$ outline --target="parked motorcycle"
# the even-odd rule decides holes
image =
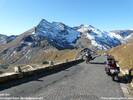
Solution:
[[[85,61],[87,64],[92,60],[93,60],[92,56],[88,56],[90,57],[85,57]]]
[[[111,76],[113,81],[119,81],[119,77],[118,74],[120,73],[119,68],[120,67],[113,68],[107,67],[105,68],[106,74]]]

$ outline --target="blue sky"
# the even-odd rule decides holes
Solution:
[[[93,26],[106,31],[121,29],[133,29],[133,0],[0,0],[0,34],[9,34],[7,35],[15,34],[19,34],[37,25],[40,21],[43,18],[51,22],[54,21],[64,22],[66,24],[72,26],[81,25],[79,24],[93,25]]]

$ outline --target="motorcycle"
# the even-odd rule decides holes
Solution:
[[[92,56],[88,56],[90,57],[85,57],[85,61],[87,64],[92,60],[93,60]]]
[[[119,81],[119,76],[118,75],[120,72],[119,67],[114,68],[106,67],[105,68],[106,74],[111,76],[113,81]]]

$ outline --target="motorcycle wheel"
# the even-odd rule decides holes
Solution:
[[[88,58],[87,60],[86,58],[86,64],[90,63],[89,62]]]
[[[110,72],[106,72],[106,74],[110,76],[112,74]]]
[[[86,59],[86,64],[88,64],[88,61]]]
[[[113,75],[112,78],[113,81],[119,81],[118,75]]]
[[[85,61],[87,65],[88,63],[87,59],[86,61]]]
[[[110,71],[106,68],[105,67],[105,71],[107,75],[111,75]]]

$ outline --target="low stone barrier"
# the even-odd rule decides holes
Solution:
[[[19,71],[21,72],[17,71],[20,69],[15,68],[15,71],[17,72],[5,73],[2,75],[0,75],[0,83],[8,82],[9,81],[18,79],[23,78],[30,76],[34,74],[43,73],[53,70],[60,70],[62,68],[63,70],[63,67],[70,66],[83,62],[83,59],[76,59],[78,60],[73,60],[69,61],[67,60],[64,62],[56,64],[50,64],[49,66],[41,67],[35,69],[33,68],[32,70],[28,71],[23,71],[25,72],[21,71],[23,72]]]

